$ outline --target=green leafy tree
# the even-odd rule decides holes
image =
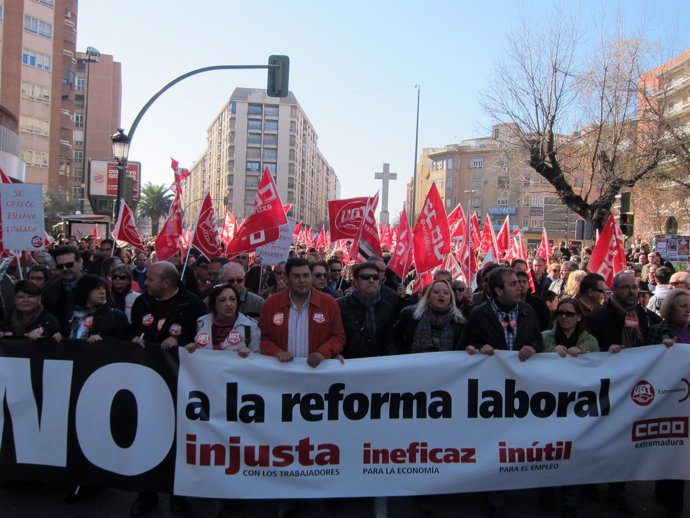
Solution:
[[[46,230],[50,231],[54,225],[61,222],[61,215],[66,214],[75,214],[81,207],[81,202],[73,198],[69,199],[59,188],[50,188],[45,192],[44,217]]]
[[[138,217],[149,217],[151,220],[152,234],[157,235],[159,231],[159,221],[161,216],[168,213],[171,204],[173,200],[174,196],[165,185],[155,185],[148,181],[142,188],[139,202],[137,208]]]

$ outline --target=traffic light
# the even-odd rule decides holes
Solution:
[[[620,214],[619,224],[622,234],[628,237],[633,236],[634,228],[634,213],[629,212],[625,212]]]
[[[269,66],[267,80],[267,95],[271,97],[287,97],[289,90],[289,57],[281,55],[270,55],[268,62]]]

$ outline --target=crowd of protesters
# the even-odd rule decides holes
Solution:
[[[119,249],[110,238],[97,243],[88,238],[64,240],[48,251],[21,258],[22,276],[15,265],[2,279],[1,336],[56,340],[75,339],[92,343],[107,339],[127,340],[144,347],[224,350],[242,356],[261,353],[282,362],[303,361],[314,369],[325,359],[347,359],[455,350],[492,356],[496,350],[517,351],[520,361],[527,361],[536,354],[553,351],[563,358],[600,351],[616,353],[625,348],[657,344],[690,343],[690,272],[676,270],[656,252],[642,246],[628,256],[629,269],[618,273],[609,288],[602,276],[586,271],[591,249],[559,246],[554,257],[485,264],[476,275],[476,289],[445,270],[436,270],[429,285],[412,290],[414,274],[403,281],[386,268],[388,253],[359,264],[346,264],[343,252],[318,250],[299,245],[291,249],[288,260],[269,267],[247,253],[231,258],[205,258],[192,249],[186,268],[179,256],[157,262],[153,250],[134,252]],[[684,481],[660,481],[656,490],[672,517],[682,513]],[[561,516],[576,516],[580,496],[597,497],[597,486],[562,488]],[[625,483],[608,484],[607,505],[626,516],[636,514],[626,498]],[[156,493],[142,492],[131,506],[131,516],[145,515],[158,505]],[[505,514],[502,491],[488,493],[489,515],[499,517]],[[552,487],[539,500],[544,509],[556,510]],[[278,516],[287,516],[295,512],[296,502],[280,502]],[[181,511],[188,505],[184,496],[170,498],[171,511]],[[79,486],[68,494],[68,502],[79,499]],[[430,512],[430,500],[421,498],[422,511]]]

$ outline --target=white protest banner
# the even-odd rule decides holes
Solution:
[[[3,245],[6,250],[29,251],[39,250],[43,248],[45,235],[42,186],[38,184],[0,184],[0,191]]]
[[[387,496],[480,491],[631,480],[680,479],[690,478],[690,442],[688,438],[690,346],[677,345],[669,349],[657,345],[617,353],[595,353],[563,359],[554,354],[539,354],[523,363],[514,352],[499,352],[491,357],[455,352],[441,352],[360,360],[324,361],[314,370],[299,359],[287,364],[252,354],[247,360],[215,351],[180,352],[177,403],[177,446],[174,494],[218,498],[282,498]]]
[[[280,233],[278,239],[266,245],[257,248],[255,253],[256,257],[261,257],[261,265],[274,265],[287,260],[293,236],[294,222],[288,220],[288,223],[279,227]]]

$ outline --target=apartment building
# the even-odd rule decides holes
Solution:
[[[416,188],[413,196],[412,185],[408,186],[408,198],[406,205],[409,212],[415,195],[415,213],[419,213],[432,183],[435,183],[448,214],[460,202],[467,213],[477,212],[482,226],[487,213],[490,217],[494,228],[498,230],[508,215],[512,231],[518,228],[525,233],[529,244],[539,244],[543,225],[553,239],[574,238],[577,216],[563,205],[548,182],[530,167],[526,152],[514,149],[506,144],[505,135],[510,129],[510,125],[496,125],[491,136],[466,140],[440,148],[424,148],[417,163]]]
[[[21,157],[26,165],[25,181],[44,184],[48,188],[57,189],[69,199],[83,199],[84,130],[88,127],[87,157],[109,158],[112,154],[110,136],[118,126],[120,105],[120,79],[119,64],[115,64],[110,56],[101,56],[101,62],[85,65],[82,54],[76,52],[78,0],[13,0],[0,3],[0,105],[17,118]],[[86,76],[90,73],[95,84],[90,99],[89,122],[86,116]]]
[[[327,200],[336,197],[337,179],[335,172],[319,150],[316,131],[292,93],[285,98],[270,98],[263,89],[237,88],[209,126],[207,133],[207,149],[191,168],[192,174],[187,187],[188,214],[197,214],[204,189],[209,189],[219,214],[223,214],[226,207],[238,218],[249,216],[263,169],[268,168],[272,173],[283,203],[293,205],[288,217],[315,226],[327,221]]]

